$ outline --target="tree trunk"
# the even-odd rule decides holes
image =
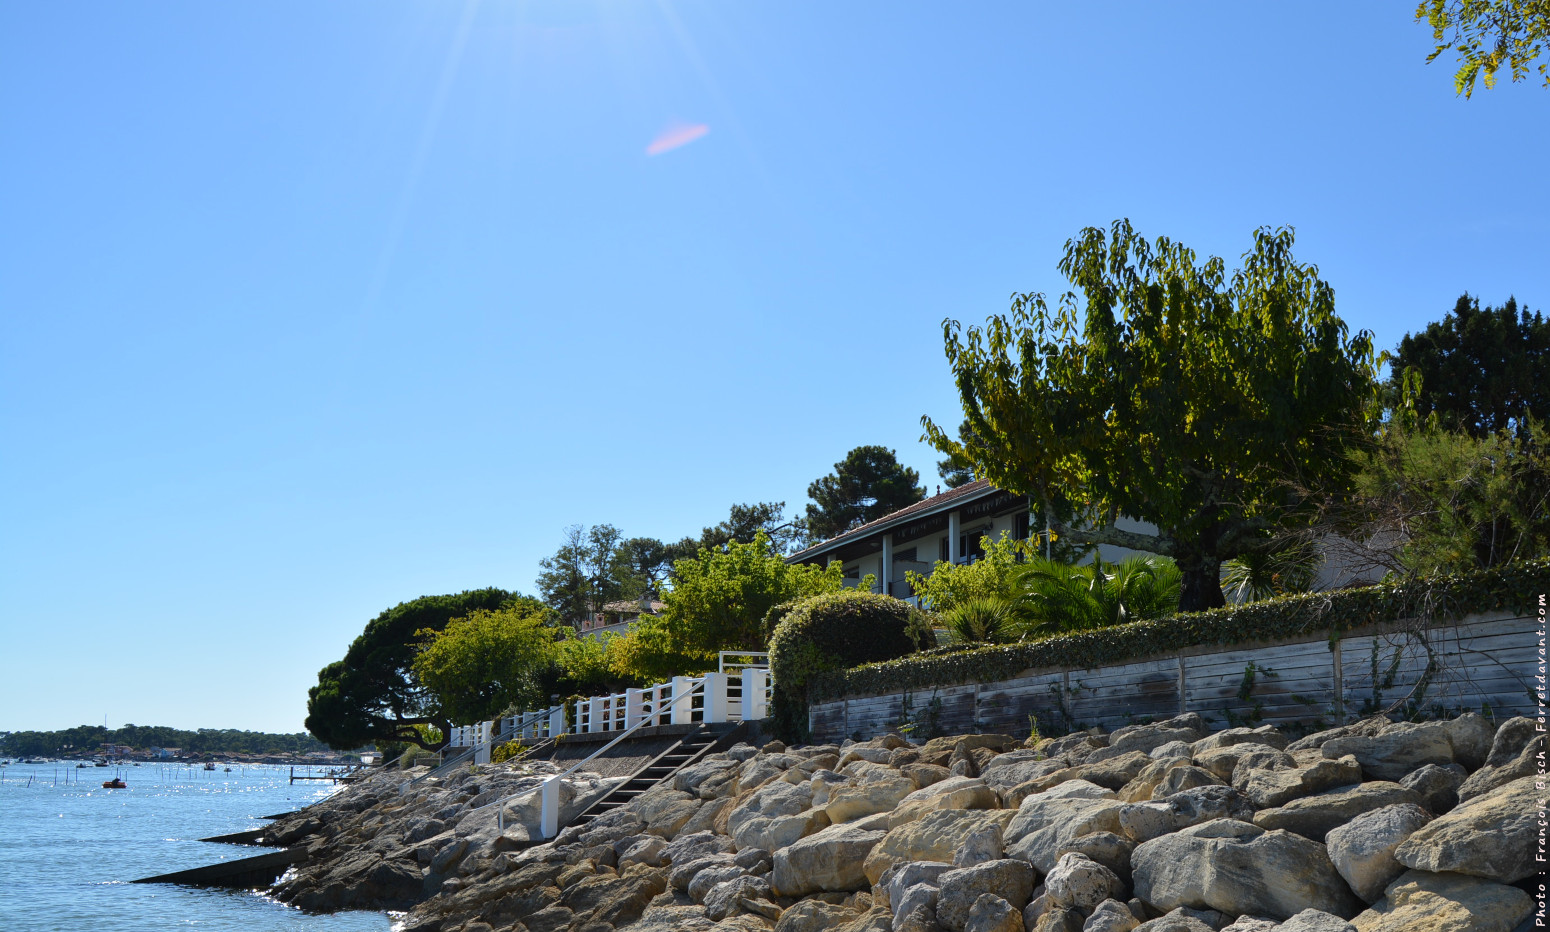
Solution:
[[[1222,607],[1226,604],[1220,583],[1221,560],[1213,556],[1192,554],[1181,555],[1176,559],[1182,576],[1179,610],[1186,612]]]

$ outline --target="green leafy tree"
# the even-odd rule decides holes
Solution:
[[[564,623],[573,624],[587,618],[608,602],[637,596],[647,583],[633,575],[628,553],[623,551],[621,531],[611,525],[603,524],[588,528],[576,524],[565,530],[564,542],[555,554],[540,561],[541,570],[536,581],[543,598],[557,613]]]
[[[1526,78],[1532,64],[1545,50],[1550,38],[1550,0],[1421,0],[1415,11],[1415,19],[1431,26],[1436,47],[1426,60],[1429,64],[1450,49],[1457,52],[1458,67],[1454,76],[1456,93],[1471,97],[1477,80],[1482,80],[1487,88],[1494,88],[1497,72],[1506,65],[1513,82]],[[1550,70],[1545,62],[1539,62],[1537,69],[1546,87],[1550,87]]]
[[[965,603],[978,600],[1007,600],[1015,595],[1013,578],[1019,564],[1037,553],[1030,541],[1013,540],[1004,530],[998,539],[992,540],[989,536],[981,537],[983,556],[971,563],[957,565],[938,560],[929,575],[907,570],[906,579],[922,607],[938,613],[946,613]]]
[[[1511,297],[1502,307],[1481,307],[1479,299],[1465,293],[1442,321],[1429,324],[1422,332],[1405,335],[1392,359],[1392,375],[1388,384],[1390,404],[1412,404],[1415,414],[1423,419],[1435,414],[1442,427],[1462,429],[1479,439],[1507,429],[1518,429],[1530,413],[1542,419],[1550,414],[1550,322],[1538,311],[1532,315]],[[1408,398],[1404,397],[1406,379],[1419,380]]]
[[[540,677],[556,658],[555,630],[550,624],[550,609],[539,604],[516,602],[494,610],[478,609],[465,617],[452,620],[441,629],[421,631],[425,640],[412,664],[413,673],[424,688],[435,695],[438,707],[452,722],[465,723],[488,720],[511,705],[537,706],[543,698]]]
[[[1365,331],[1353,337],[1335,312],[1333,291],[1311,267],[1293,261],[1291,229],[1259,229],[1240,269],[1229,277],[1219,257],[1198,264],[1194,251],[1164,237],[1150,244],[1121,219],[1108,232],[1090,227],[1068,243],[1059,268],[1082,294],[1066,293],[1053,313],[1039,293],[1016,296],[1010,314],[992,317],[982,329],[944,321],[946,351],[971,433],[965,445],[923,417],[926,435],[941,452],[962,456],[1000,488],[1030,495],[1057,518],[1056,497],[1085,504],[1076,521],[1050,520],[1056,535],[1080,544],[1107,544],[1173,557],[1183,575],[1181,609],[1194,610],[1224,605],[1219,576],[1222,561],[1266,546],[1269,532],[1281,524],[1307,521],[1306,509],[1289,495],[1293,480],[1313,473],[1333,481],[1350,474],[1349,450],[1369,433],[1367,416],[1377,394],[1371,338]],[[1123,515],[1155,526],[1156,534],[1120,529],[1115,523]]]
[[[699,550],[695,556],[675,563],[672,587],[663,593],[664,608],[660,616],[638,622],[620,647],[623,672],[649,679],[714,669],[718,650],[764,650],[763,620],[772,607],[780,603],[842,588],[843,567],[837,561],[826,567],[787,563],[766,534],[759,530],[751,543],[728,543],[724,548]]]
[[[814,541],[825,540],[922,500],[925,496],[918,472],[899,463],[893,450],[880,446],[861,446],[851,450],[841,462],[835,464],[835,472],[809,484],[808,495],[813,501],[806,508],[806,526],[809,534]]]
[[[351,644],[343,659],[325,666],[319,673],[317,685],[309,689],[307,730],[330,747],[342,750],[383,743],[411,743],[434,750],[419,725],[434,725],[444,735],[451,724],[436,695],[422,686],[413,671],[413,662],[424,637],[418,632],[443,629],[449,621],[479,610],[496,610],[513,598],[513,593],[491,587],[452,595],[428,596],[402,603],[379,614]]]
[[[948,488],[956,488],[974,481],[975,477],[972,463],[959,454],[950,454],[937,462],[938,474]],[[965,420],[958,429],[958,443],[963,447],[969,439],[969,423]]]
[[[1400,578],[1462,572],[1550,555],[1550,431],[1531,417],[1521,434],[1505,430],[1483,437],[1422,425],[1409,427],[1397,419],[1389,423],[1376,442],[1352,456],[1358,467],[1354,489],[1340,495],[1326,495],[1322,526],[1349,542],[1335,557],[1358,571],[1376,567]]]

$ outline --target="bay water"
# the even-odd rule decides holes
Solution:
[[[74,762],[13,764],[0,768],[0,929],[34,932],[153,932],[188,929],[204,932],[388,932],[392,921],[385,913],[351,912],[320,916],[306,914],[254,892],[129,883],[135,879],[263,853],[271,849],[200,842],[199,838],[260,828],[269,823],[260,816],[298,809],[333,792],[332,783],[289,782],[289,767],[233,765],[231,771],[145,763],[139,766],[76,768]],[[117,774],[125,779],[128,789],[103,789],[101,783]]]

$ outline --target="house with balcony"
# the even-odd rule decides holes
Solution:
[[[604,633],[625,634],[630,624],[644,617],[653,617],[660,614],[665,607],[665,603],[655,598],[653,594],[647,593],[638,599],[608,602],[603,604],[600,611],[593,611],[573,624],[578,637],[597,638]]]
[[[998,489],[984,479],[953,488],[789,556],[787,562],[826,565],[835,559],[843,562],[846,586],[857,586],[869,573],[877,579],[874,590],[913,602],[914,596],[905,577],[908,571],[929,575],[939,561],[954,564],[969,564],[983,555],[983,539],[998,540],[1003,532],[1013,539],[1028,539],[1043,530],[1032,526],[1029,498]],[[1136,553],[1132,550],[1105,545],[1097,548],[1104,561],[1116,561]],[[1121,519],[1118,523],[1123,529],[1154,533],[1150,525]]]

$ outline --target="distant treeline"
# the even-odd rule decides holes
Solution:
[[[212,729],[184,730],[163,726],[143,726],[127,724],[120,728],[110,729],[95,725],[84,725],[58,731],[20,731],[0,735],[0,754],[16,757],[54,757],[98,753],[103,744],[121,745],[141,752],[158,748],[176,748],[184,755],[200,755],[206,753],[231,753],[276,754],[290,752],[328,751],[326,746],[307,733],[276,734],[230,729]]]

